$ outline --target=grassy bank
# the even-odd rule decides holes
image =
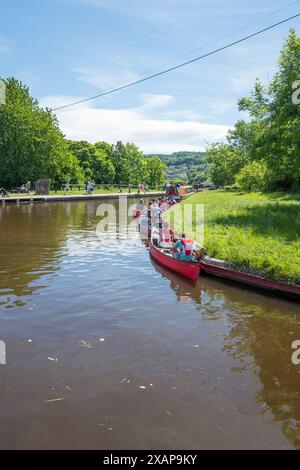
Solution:
[[[251,194],[216,191],[206,191],[192,195],[175,208],[175,213],[186,204],[205,204],[205,246],[209,256],[214,257],[228,261],[241,268],[253,268],[266,277],[291,283],[300,284],[300,195],[276,193],[268,194],[249,193]],[[193,227],[195,227],[195,218],[193,218]]]

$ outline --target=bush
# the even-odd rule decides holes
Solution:
[[[224,191],[229,191],[227,192],[234,191],[232,192],[239,191],[241,189],[240,186],[236,185],[238,184],[234,184],[232,185],[227,185],[223,187]]]
[[[242,168],[237,175],[235,179],[235,183],[241,190],[250,192],[253,191],[261,191],[266,188],[267,184],[267,169],[264,163],[261,163],[253,161]]]

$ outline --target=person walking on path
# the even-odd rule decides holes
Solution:
[[[30,183],[29,179],[25,185],[27,195],[30,195],[31,189],[31,181]]]
[[[69,181],[66,181],[65,186],[64,195],[66,195],[66,192],[70,192],[70,185]]]
[[[93,193],[94,186],[92,181],[89,180],[87,183],[87,194],[90,195]]]

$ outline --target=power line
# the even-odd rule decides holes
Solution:
[[[261,34],[285,23],[300,16],[300,13],[299,13],[278,22],[240,39],[221,47],[207,53],[184,62],[156,73],[140,79],[107,91],[75,102],[58,107],[52,110],[55,111],[73,106],[99,98],[122,90],[157,77],[168,73],[205,58],[213,55],[230,48],[247,40],[257,36]]]
[[[267,18],[276,14],[283,10],[284,10],[300,2],[300,0],[297,0],[285,5],[267,14],[262,17],[251,22],[243,25],[233,31],[229,32],[214,40],[201,46],[191,50],[181,55],[167,61],[157,66],[147,70],[147,72],[140,74],[136,75],[133,79],[141,78],[159,69],[175,62],[194,53],[202,50],[219,42],[220,41],[229,37],[236,33],[241,31],[249,27],[262,21]]]

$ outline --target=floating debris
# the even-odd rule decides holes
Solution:
[[[105,342],[105,338],[99,338],[99,342]]]
[[[73,391],[72,388],[67,385],[65,385],[65,388],[71,392]]]
[[[57,358],[49,357],[48,358],[49,361],[58,362],[58,359]]]
[[[27,342],[28,343],[32,343],[33,342],[32,339],[28,339]]]
[[[88,341],[81,340],[80,343],[81,343],[81,347],[85,347],[86,348],[91,349],[92,347],[91,343],[87,342]]]
[[[45,399],[45,403],[56,402],[65,400],[65,398],[63,397],[59,398],[52,399],[46,400]]]
[[[148,387],[144,386],[139,386],[140,389],[146,389]]]
[[[170,415],[171,417],[171,412],[169,410],[165,410],[169,417]]]

